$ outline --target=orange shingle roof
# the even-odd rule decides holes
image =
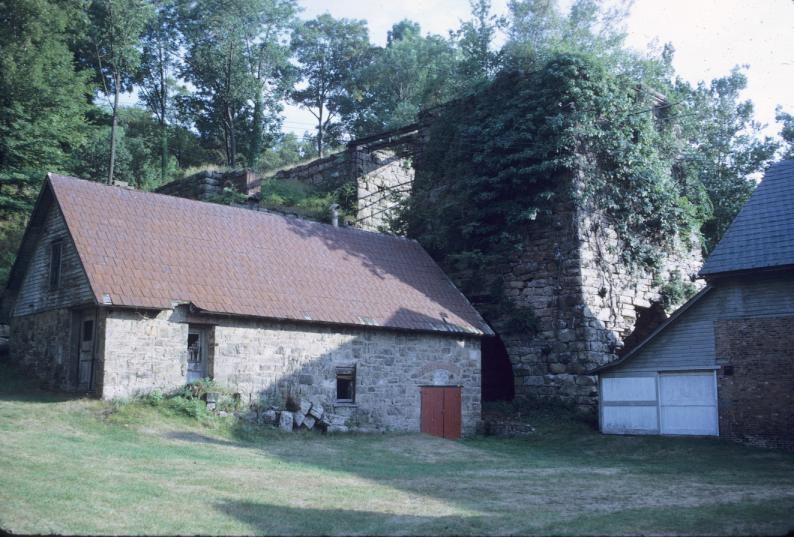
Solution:
[[[106,294],[114,306],[167,309],[177,302],[188,302],[207,312],[278,319],[360,325],[373,325],[413,330],[454,331],[481,334],[493,333],[484,321],[419,244],[412,240],[347,228],[340,228],[290,217],[103,185],[98,183],[51,174],[47,176],[75,244],[98,303],[102,304]]]

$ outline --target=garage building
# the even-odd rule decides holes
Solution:
[[[699,272],[708,285],[679,309],[647,338],[618,360],[598,369],[600,393],[599,417],[601,432],[619,434],[718,435],[763,446],[794,447],[794,159],[773,165]]]

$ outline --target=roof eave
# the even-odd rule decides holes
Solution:
[[[184,303],[190,307],[190,313],[210,317],[218,317],[236,319],[254,320],[283,323],[292,323],[302,325],[319,325],[333,327],[341,327],[368,330],[382,330],[394,332],[412,332],[439,335],[479,338],[496,335],[492,332],[486,332],[478,330],[471,331],[462,329],[458,330],[436,330],[428,328],[420,328],[393,326],[376,324],[363,324],[328,321],[313,319],[302,319],[283,317],[250,315],[208,310],[199,307],[192,303]],[[113,309],[159,311],[171,308],[154,306],[139,306],[128,304],[101,304],[97,306],[106,309]]]
[[[698,276],[709,281],[726,278],[747,276],[753,274],[791,271],[794,270],[794,264],[785,264],[787,265],[769,266],[757,267],[724,271],[710,271],[704,272],[702,269],[699,273]]]

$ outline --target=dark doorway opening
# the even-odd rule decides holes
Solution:
[[[636,306],[635,309],[637,316],[633,332],[623,339],[623,346],[615,353],[619,356],[623,356],[632,350],[651,335],[667,318],[665,310],[663,306],[660,302],[652,302],[649,308]]]
[[[499,336],[491,336],[482,338],[481,348],[482,364],[482,402],[497,401],[512,401],[515,393],[514,382],[514,376],[511,362],[504,344]]]

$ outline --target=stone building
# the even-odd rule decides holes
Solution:
[[[636,341],[666,318],[662,295],[666,286],[677,284],[699,288],[704,284],[695,278],[702,261],[699,237],[678,237],[677,247],[664,253],[660,268],[655,272],[629,268],[620,256],[622,246],[609,220],[599,208],[576,203],[573,194],[588,177],[571,173],[557,179],[556,203],[548,217],[539,218],[535,226],[527,231],[521,254],[505,265],[492,267],[491,275],[503,281],[507,298],[518,307],[533,312],[538,329],[531,331],[517,331],[506,328],[506,319],[490,319],[497,336],[483,341],[483,383],[486,398],[549,398],[571,404],[586,412],[595,412],[598,402],[596,377],[586,372],[616,359],[626,345]],[[410,193],[415,175],[423,173],[422,154],[439,111],[431,110],[423,114],[416,124],[349,142],[343,152],[280,171],[273,179],[302,181],[329,186],[356,183],[358,212],[355,227],[388,232],[390,220]],[[494,297],[485,292],[468,298],[477,309],[483,310]],[[650,106],[664,105],[662,97],[654,94]]]
[[[197,378],[210,377],[239,393],[244,400],[296,397],[317,401],[347,416],[352,426],[383,430],[416,430],[434,409],[425,407],[426,396],[445,390],[458,398],[457,408],[444,408],[444,420],[456,415],[463,434],[473,433],[480,418],[480,338],[493,332],[416,241],[349,228],[341,228],[278,215],[109,186],[50,174],[38,199],[5,292],[12,300],[11,357],[54,388],[93,393],[104,398],[127,397],[157,389],[169,391]]]
[[[617,358],[626,340],[636,339],[667,316],[661,306],[664,286],[677,282],[697,288],[703,283],[694,280],[702,261],[698,237],[679,237],[677,247],[665,253],[659,270],[654,273],[628,267],[620,256],[621,246],[613,227],[599,208],[577,204],[572,194],[587,177],[571,174],[557,178],[556,205],[549,216],[538,219],[537,225],[528,230],[521,254],[505,265],[492,267],[491,275],[503,281],[507,297],[518,307],[533,311],[538,330],[521,332],[505,328],[505,319],[492,319],[492,326],[500,336],[483,340],[483,382],[486,398],[535,397],[550,398],[577,406],[580,410],[594,412],[597,405],[597,382],[587,371]],[[388,231],[389,218],[398,210],[400,201],[410,195],[411,184],[416,174],[422,174],[422,147],[428,140],[433,114],[425,114],[420,122],[401,129],[348,143],[348,155],[357,155],[358,167],[336,165],[333,169],[334,181],[354,181],[358,186],[359,209],[357,227]],[[276,178],[321,181],[324,173],[329,173],[327,158],[280,172]],[[486,284],[484,293],[468,297],[476,308],[483,309],[494,298],[488,294]]]
[[[602,431],[610,433],[718,435],[763,446],[794,448],[794,271],[794,159],[773,165],[700,270],[708,285],[677,311],[662,325],[620,360],[598,369],[601,386],[600,422]]]

